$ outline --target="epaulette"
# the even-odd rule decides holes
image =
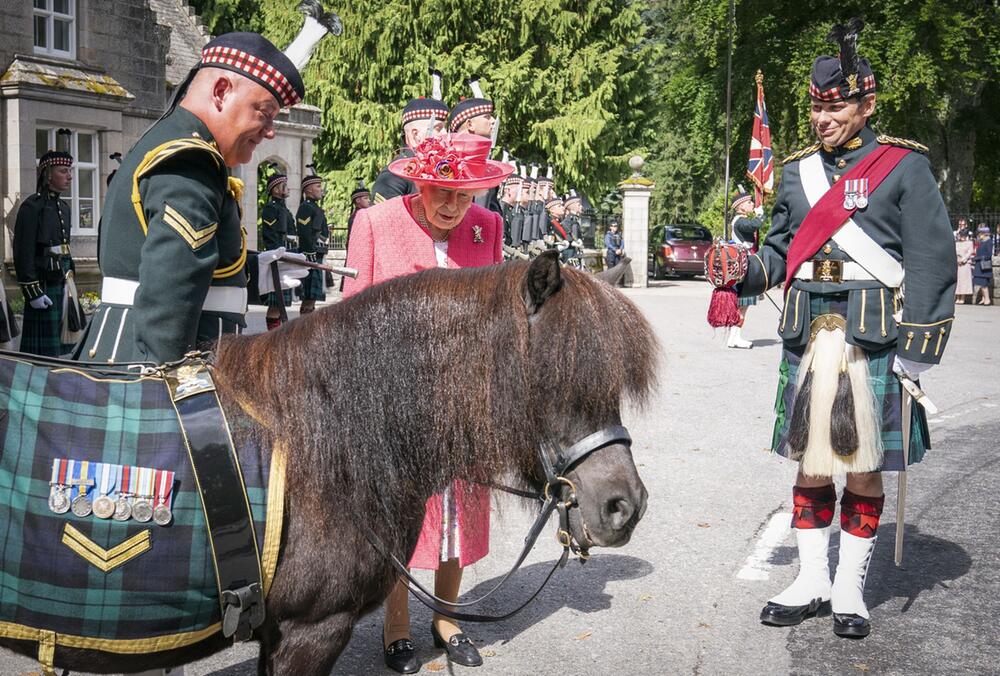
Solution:
[[[879,144],[900,146],[906,148],[925,154],[929,151],[928,147],[922,144],[912,140],[884,135],[878,135],[876,140]]]
[[[823,145],[818,142],[805,148],[799,150],[786,157],[782,162],[783,165],[793,161],[801,159],[818,151]]]

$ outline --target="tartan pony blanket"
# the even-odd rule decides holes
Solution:
[[[166,382],[161,376],[91,370],[82,365],[45,363],[17,353],[0,353],[0,637],[39,641],[39,660],[44,663],[56,645],[121,653],[154,652],[196,643],[221,630],[221,610],[205,515],[181,427]],[[284,456],[249,452],[239,454],[247,497],[252,510],[266,595],[276,563],[281,530],[284,483]]]

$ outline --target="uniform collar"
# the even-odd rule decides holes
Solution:
[[[842,145],[837,147],[833,147],[823,144],[822,148],[826,153],[838,156],[855,151],[876,141],[876,134],[867,124],[854,136]]]
[[[203,121],[193,113],[182,107],[178,106],[171,114],[171,117],[176,116],[181,124],[190,130],[192,136],[199,138],[209,143],[215,143],[214,137]]]

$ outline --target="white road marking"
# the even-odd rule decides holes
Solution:
[[[759,581],[768,580],[771,567],[770,560],[775,549],[782,544],[791,531],[790,524],[792,514],[781,512],[773,515],[758,539],[753,553],[748,556],[743,566],[735,576],[739,579]]]
[[[1000,404],[988,402],[980,402],[979,404],[968,406],[951,413],[943,414],[928,419],[928,424],[939,424],[945,421],[974,414],[980,411],[984,408],[997,408]]]

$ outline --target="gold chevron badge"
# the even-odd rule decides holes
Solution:
[[[102,571],[107,573],[147,551],[151,548],[150,535],[150,530],[145,530],[109,549],[105,549],[94,542],[71,524],[66,522],[61,542],[84,559]]]

